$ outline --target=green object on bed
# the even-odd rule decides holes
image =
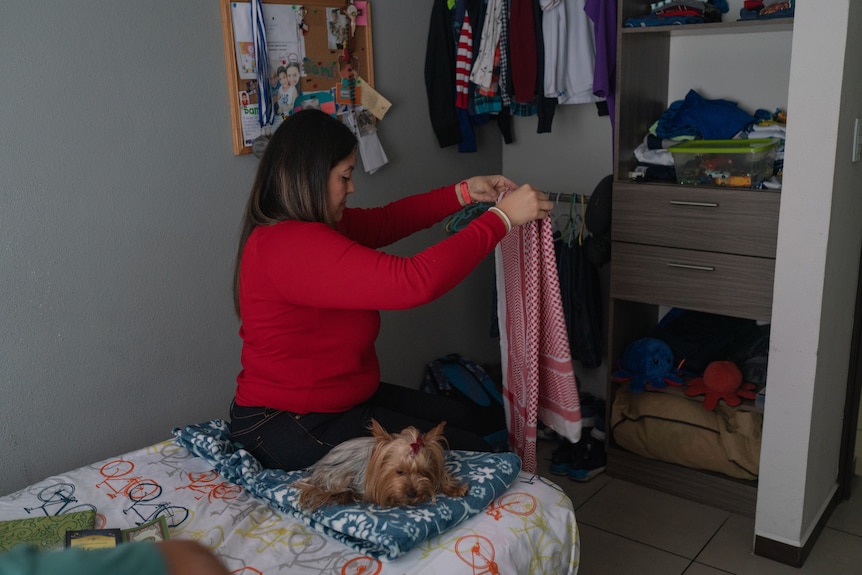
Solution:
[[[66,530],[94,529],[96,512],[92,510],[86,511],[74,512],[53,516],[38,517],[10,520],[0,522],[0,551],[8,551],[17,545],[25,543],[41,549],[58,549],[64,547]]]

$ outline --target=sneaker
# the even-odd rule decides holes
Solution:
[[[559,446],[553,452],[551,458],[551,463],[549,469],[552,474],[562,476],[569,474],[572,464],[580,454],[583,441],[574,444],[566,440],[561,438]]]
[[[605,450],[605,435],[603,419],[592,429],[589,436],[580,442],[584,444],[581,453],[581,457],[573,461],[567,474],[569,478],[575,481],[584,482],[588,481],[606,470],[607,457]]]

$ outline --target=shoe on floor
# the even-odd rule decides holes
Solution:
[[[605,434],[603,422],[600,421],[590,432],[590,434],[580,442],[584,445],[581,450],[580,457],[573,461],[567,474],[570,479],[585,483],[606,470],[607,458],[605,450]]]
[[[581,448],[583,441],[574,444],[565,439],[561,439],[559,444],[552,454],[551,459],[551,463],[549,469],[552,474],[562,476],[568,475],[571,469],[573,462],[580,456]]]

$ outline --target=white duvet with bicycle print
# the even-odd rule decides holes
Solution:
[[[261,575],[268,573],[396,575],[417,572],[475,575],[490,574],[577,573],[580,550],[576,522],[571,502],[557,486],[533,474],[517,473],[508,490],[490,498],[488,505],[466,520],[416,543],[410,551],[393,560],[355,549],[273,505],[218,473],[212,464],[195,455],[172,439],[48,478],[0,499],[0,521],[59,515],[71,512],[96,510],[95,528],[128,528],[165,516],[173,539],[194,539],[214,550],[232,574]]]

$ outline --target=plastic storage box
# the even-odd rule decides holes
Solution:
[[[714,185],[753,188],[772,177],[776,153],[776,147],[781,140],[772,138],[760,139],[716,140],[692,140],[671,146],[669,150],[673,156],[677,182],[690,185]]]

